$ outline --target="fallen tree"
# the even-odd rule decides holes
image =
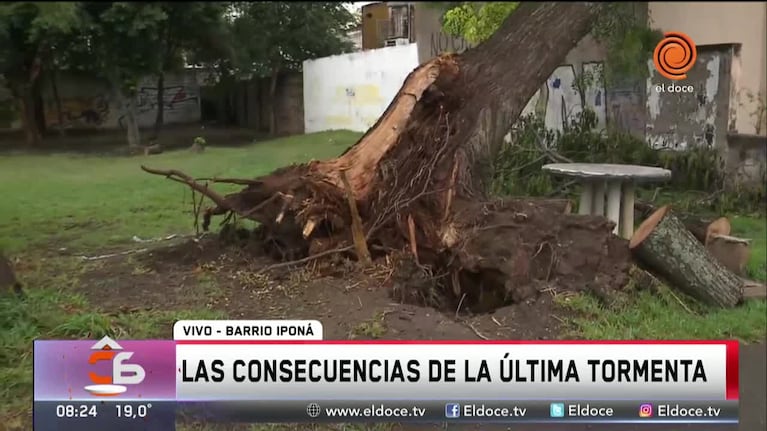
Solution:
[[[463,304],[477,311],[524,300],[552,283],[580,288],[611,288],[624,285],[631,262],[626,242],[611,235],[613,225],[602,217],[570,215],[568,204],[549,200],[526,199],[487,201],[487,179],[492,175],[490,160],[497,151],[511,122],[518,117],[528,100],[574,46],[588,33],[599,10],[599,3],[522,3],[491,39],[461,55],[442,55],[413,70],[381,118],[358,142],[337,158],[281,168],[259,179],[194,179],[182,172],[141,167],[146,171],[179,181],[211,199],[216,205],[203,213],[203,228],[208,230],[213,216],[240,217],[259,221],[266,245],[277,258],[296,259],[355,249],[364,256],[360,241],[352,241],[356,217],[364,234],[364,244],[376,250],[408,249],[418,257],[418,265],[433,274],[442,298],[452,305]],[[222,196],[207,185],[218,181],[246,185],[242,191]]]

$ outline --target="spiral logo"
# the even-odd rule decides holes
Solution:
[[[664,35],[664,39],[657,45],[654,51],[653,61],[656,68],[661,75],[672,80],[681,80],[687,77],[686,73],[694,66],[697,56],[696,46],[689,36],[685,34],[677,32],[669,32]]]

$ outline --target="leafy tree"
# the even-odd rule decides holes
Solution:
[[[662,36],[659,31],[648,28],[646,24],[637,19],[636,4],[632,2],[604,4],[600,18],[595,24],[591,34],[607,47],[607,56],[602,77],[609,82],[620,80],[633,80],[645,78],[648,71],[647,62]],[[500,26],[503,22],[518,6],[518,2],[464,2],[459,4],[453,3],[443,3],[442,7],[447,9],[443,17],[443,29],[449,34],[462,37],[474,44],[487,40]],[[589,80],[594,77],[581,77]]]
[[[474,45],[490,38],[500,26],[509,14],[515,10],[519,4],[518,2],[503,2],[473,3],[458,4],[445,12],[444,21],[444,28],[446,32],[452,35],[461,36]]]
[[[164,77],[166,73],[183,69],[185,61],[198,58],[217,59],[228,55],[227,50],[221,43],[224,38],[225,24],[224,15],[229,4],[221,2],[156,2],[167,18],[159,22],[159,43],[155,50],[160,57],[158,61],[159,68],[156,72],[157,78],[157,111],[154,128],[154,135],[157,136],[164,122]]]
[[[83,24],[78,33],[74,35],[70,47],[63,60],[69,68],[86,71],[105,80],[108,84],[113,98],[117,103],[121,117],[120,121],[125,127],[129,146],[140,146],[140,134],[137,118],[137,92],[139,81],[148,74],[161,69],[161,56],[157,54],[157,48],[161,43],[161,27],[167,16],[160,4],[147,2],[83,2],[80,9]]]
[[[233,64],[239,73],[270,77],[270,100],[274,101],[278,78],[281,72],[288,70],[300,70],[304,60],[349,52],[352,48],[352,43],[345,38],[346,34],[356,23],[356,17],[341,2],[235,2],[232,8],[232,31],[234,55]],[[270,133],[276,133],[275,103],[271,103]]]
[[[50,59],[57,40],[73,31],[78,25],[77,4],[73,2],[12,2],[0,4],[0,72],[18,104],[26,141],[30,145],[38,144],[41,140],[41,133],[44,123],[38,114],[36,99],[40,92],[40,79],[44,66]]]

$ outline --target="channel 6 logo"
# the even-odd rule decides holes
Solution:
[[[92,352],[87,361],[91,366],[101,362],[111,362],[111,371],[108,375],[103,375],[90,371],[88,375],[93,385],[84,386],[84,389],[94,395],[99,396],[116,396],[127,391],[127,385],[135,385],[143,382],[146,374],[144,368],[138,364],[126,362],[133,356],[134,352],[122,351],[123,349],[117,342],[108,337],[105,337],[91,347]]]

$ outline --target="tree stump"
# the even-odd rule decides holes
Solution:
[[[750,257],[750,240],[726,235],[712,234],[707,238],[706,248],[712,256],[713,256],[725,267],[738,276],[743,276],[745,273],[745,269]]]
[[[629,247],[636,256],[651,268],[667,279],[674,287],[707,304],[722,307],[733,307],[743,300],[743,281],[717,261],[685,226],[682,222],[671,213],[669,206],[663,206],[642,223],[631,239]]]

